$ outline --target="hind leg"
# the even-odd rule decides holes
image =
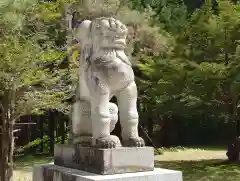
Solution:
[[[73,133],[76,135],[83,136],[81,135],[87,136],[91,136],[92,134],[91,116],[91,107],[89,102],[85,101],[79,101],[79,105],[78,107],[79,115],[78,113],[79,118],[78,119],[80,120],[75,122],[78,124],[73,124]]]
[[[80,76],[76,91],[76,101],[73,106],[72,123],[73,142],[75,143],[79,143],[86,142],[86,140],[90,141],[90,145],[91,143],[92,132],[91,115],[91,108],[89,96],[89,91],[86,85],[86,83],[84,79]]]
[[[73,120],[72,127],[74,139],[73,138],[73,143],[78,143],[86,145],[91,145],[92,134],[92,130],[91,113],[91,107],[89,102],[87,101],[78,101],[75,105],[77,110],[75,110],[75,113],[77,113],[74,117],[73,115]]]

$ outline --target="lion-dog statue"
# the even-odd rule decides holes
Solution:
[[[113,18],[101,17],[91,21],[89,20],[82,21],[73,31],[74,37],[80,44],[80,59],[79,78],[76,98],[78,100],[73,104],[72,119],[72,133],[76,143],[78,138],[91,137],[91,146],[94,146],[98,148],[113,148],[122,146],[131,147],[141,147],[145,146],[144,140],[139,136],[138,131],[139,116],[137,109],[137,87],[135,82],[135,78],[131,63],[125,53],[127,35],[128,31],[127,27],[121,22]],[[122,144],[118,137],[110,134],[114,128],[118,120],[118,110],[120,117],[120,122],[122,130]],[[114,96],[116,96],[118,103],[118,107],[109,100]]]

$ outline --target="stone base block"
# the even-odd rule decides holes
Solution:
[[[101,149],[90,147],[83,147],[80,145],[64,145],[58,144],[60,145],[55,145],[54,162],[55,165],[81,170],[93,173],[104,175],[124,173],[138,172],[145,171],[150,171],[154,170],[154,151],[152,147],[142,147],[138,148],[134,147],[133,148],[129,147],[123,147],[111,149]]]
[[[158,168],[156,168],[152,171],[145,172],[127,173],[123,174],[107,175],[100,175],[86,172],[74,169],[67,168],[59,166],[53,164],[50,164],[46,165],[39,165],[34,167],[33,176],[33,181],[182,181],[182,172]]]

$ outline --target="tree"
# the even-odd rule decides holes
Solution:
[[[186,126],[194,123],[199,128],[194,128],[196,133],[202,129],[213,129],[217,130],[217,125],[224,123],[231,123],[232,118],[233,94],[231,90],[238,85],[238,55],[236,52],[239,46],[239,6],[232,4],[228,1],[220,1],[218,6],[219,12],[217,15],[212,8],[212,2],[208,0],[203,7],[192,14],[189,18],[188,22],[184,25],[183,30],[179,35],[175,35],[175,42],[174,49],[171,53],[164,57],[159,56],[155,57],[146,57],[144,61],[140,64],[141,69],[151,80],[142,80],[141,88],[143,89],[145,96],[145,102],[144,106],[149,106],[150,110],[154,108],[159,112],[156,116],[161,118],[160,126],[163,126],[164,120],[170,121],[174,121],[174,125],[179,124],[172,119],[185,121],[181,123]],[[238,93],[235,90],[235,95]],[[186,129],[184,132],[187,133]]]
[[[152,17],[153,18],[155,19],[154,24],[162,28],[168,32],[171,33],[175,34],[179,34],[182,28],[187,21],[187,8],[183,1],[181,0],[157,0],[159,1],[145,0],[141,1],[135,0],[131,0],[132,4],[132,8],[140,11],[144,11],[145,8],[151,7],[154,13]]]
[[[39,113],[44,109],[57,109],[64,112],[68,110],[68,106],[62,102],[66,97],[66,95],[70,90],[64,79],[65,73],[64,71],[54,69],[50,69],[47,65],[61,61],[65,55],[65,53],[60,51],[55,47],[42,24],[41,17],[37,10],[39,10],[39,5],[36,1],[28,0],[21,1],[19,0],[7,1],[1,4],[0,11],[1,36],[0,51],[1,62],[0,67],[0,115],[1,113],[0,125],[0,180],[5,181],[12,180],[14,141],[14,126],[20,116],[35,112]]]

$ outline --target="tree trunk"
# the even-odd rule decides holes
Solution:
[[[40,137],[41,141],[40,146],[40,153],[43,153],[44,151],[44,145],[43,140],[44,142],[43,138],[44,134],[44,115],[40,115],[39,118],[40,132]]]
[[[50,148],[50,154],[53,155],[54,151],[54,147],[55,141],[54,137],[55,129],[55,119],[54,115],[55,115],[53,110],[49,111],[49,121],[48,119],[49,123],[49,131],[50,145],[49,144]]]
[[[159,143],[162,147],[166,146],[165,142],[166,144],[166,132],[168,131],[167,128],[167,123],[169,120],[169,118],[168,117],[164,117],[161,124],[161,129],[159,133]]]
[[[148,128],[148,135],[152,140],[153,138],[153,119],[151,116],[148,120],[147,124]],[[151,144],[149,139],[148,144],[150,145]]]
[[[4,155],[5,153],[5,132],[6,128],[5,130],[6,125],[5,122],[6,122],[4,114],[4,109],[1,103],[0,106],[0,129],[1,127],[0,132],[0,181],[5,181],[6,173],[5,175],[6,170],[6,166],[5,168],[6,162],[6,156]]]
[[[0,157],[1,155],[0,162],[0,181],[7,181],[8,177],[8,171],[9,173],[8,164],[8,157],[7,159],[8,155],[7,152],[8,151],[6,146],[7,144],[7,140],[5,139],[6,137],[5,130],[3,133],[2,131],[0,145],[1,150]]]
[[[13,121],[10,121],[8,113],[6,110],[10,110],[7,107],[0,104],[0,124],[1,128],[0,135],[0,181],[11,181],[13,176],[13,151],[14,147],[13,128]],[[3,103],[4,105],[4,101],[2,101]]]
[[[8,156],[7,171],[7,181],[10,181],[14,179],[12,179],[13,177],[13,159],[14,147],[14,143],[13,128],[14,130],[13,125],[14,125],[12,121],[9,121],[9,123],[8,127],[9,127],[8,131],[7,135],[8,133],[8,144],[5,145],[8,145]]]
[[[62,115],[61,114],[60,128],[61,142],[61,144],[64,144],[65,142],[65,126],[66,118]]]

